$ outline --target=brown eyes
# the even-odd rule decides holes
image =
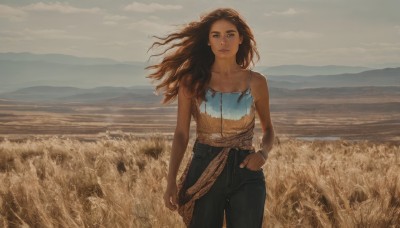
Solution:
[[[236,35],[233,33],[228,33],[226,36],[228,38],[233,37]],[[212,37],[214,38],[218,38],[221,36],[218,34],[213,34]]]

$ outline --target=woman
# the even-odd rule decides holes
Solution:
[[[265,179],[262,168],[273,145],[274,133],[270,117],[267,80],[261,75],[248,69],[254,56],[258,56],[255,40],[250,28],[238,13],[234,9],[219,8],[204,16],[198,21],[192,22],[179,31],[162,38],[152,46],[168,46],[164,52],[158,55],[165,55],[161,63],[147,67],[156,71],[148,77],[163,81],[155,88],[164,90],[164,104],[178,98],[177,124],[175,131],[169,165],[168,182],[164,197],[166,207],[179,212],[188,227],[222,227],[225,212],[227,227],[261,227],[263,217],[266,194]],[[195,118],[197,135],[191,159],[177,185],[177,173],[188,143],[191,115]],[[255,152],[252,143],[256,111],[263,131],[261,149]]]

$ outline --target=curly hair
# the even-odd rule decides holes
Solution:
[[[211,67],[214,61],[215,57],[211,49],[208,45],[208,39],[211,26],[215,21],[223,19],[228,21],[235,25],[240,35],[243,39],[236,55],[236,63],[246,70],[251,64],[254,65],[254,55],[259,59],[259,54],[256,47],[256,42],[253,34],[250,28],[238,12],[230,8],[219,8],[199,18],[201,20],[191,22],[183,27],[180,31],[172,33],[164,37],[153,36],[159,40],[153,43],[149,50],[155,47],[166,46],[166,49],[161,53],[150,56],[160,56],[166,54],[160,63],[146,67],[146,69],[156,70],[146,77],[151,79],[161,81],[156,87],[157,91],[162,90],[164,95],[163,104],[168,103],[173,101],[177,97],[180,83],[185,83],[189,90],[194,92],[193,96],[205,99],[205,95],[207,87],[211,78]]]

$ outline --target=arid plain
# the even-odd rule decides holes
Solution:
[[[176,104],[162,105],[154,98],[155,102],[143,103],[127,102],[122,104],[109,102],[89,104],[77,103],[48,103],[16,102],[0,100],[0,137],[17,140],[31,137],[56,135],[67,137],[73,137],[84,140],[91,140],[108,131],[118,135],[118,132],[131,133],[137,135],[145,135],[149,133],[157,133],[168,135],[173,133],[176,121],[176,114],[177,108]],[[271,115],[278,138],[293,137],[304,139],[326,139],[367,140],[398,143],[400,139],[400,94],[369,96],[330,97],[326,95],[310,98],[274,98],[272,93],[270,103]],[[192,120],[191,128],[193,137],[195,137],[195,124]],[[260,128],[257,123],[256,133],[260,133]]]

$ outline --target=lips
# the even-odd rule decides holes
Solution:
[[[229,50],[227,49],[220,49],[219,52],[229,52]]]

